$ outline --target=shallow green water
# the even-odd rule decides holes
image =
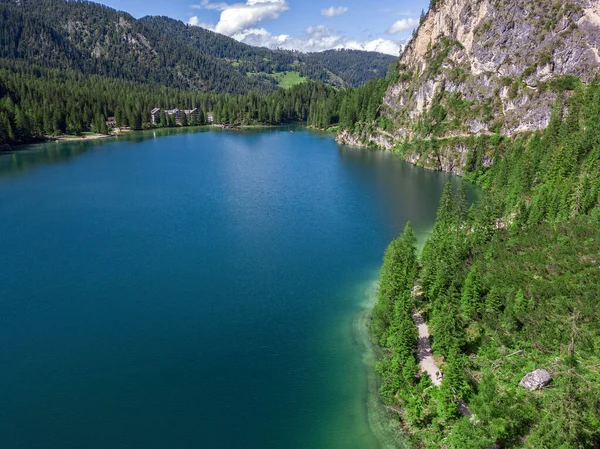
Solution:
[[[430,228],[447,175],[425,171],[401,162],[389,154],[338,147],[330,135],[302,131],[271,130],[256,132],[139,133],[120,140],[51,144],[0,157],[0,338],[2,342],[0,380],[0,447],[89,448],[128,447],[151,448],[380,448],[373,430],[388,429],[369,392],[374,388],[362,321],[384,249],[410,219],[419,233]]]

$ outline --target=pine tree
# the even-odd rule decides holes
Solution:
[[[376,337],[385,340],[385,336],[389,327],[394,324],[396,329],[401,327],[402,320],[409,316],[412,308],[411,299],[411,293],[414,285],[417,272],[416,239],[411,224],[407,223],[403,233],[400,237],[391,242],[386,251],[379,279],[378,300],[373,310],[372,317],[372,330]]]
[[[445,365],[444,378],[451,386],[455,395],[464,400],[468,400],[472,393],[472,389],[469,383],[465,368],[468,362],[466,357],[456,348],[452,348],[448,355]]]
[[[485,306],[488,313],[493,315],[497,314],[500,310],[503,304],[497,289],[494,285],[488,293],[486,299]]]
[[[138,111],[134,111],[136,112],[132,112],[130,120],[130,126],[132,130],[138,130],[142,129],[142,120],[141,113]]]
[[[518,315],[521,316],[525,314],[527,310],[527,302],[526,300],[522,289],[519,289],[516,294],[515,297],[513,307],[514,312]]]
[[[456,207],[456,213],[458,217],[460,224],[466,221],[467,216],[469,208],[467,196],[467,189],[465,181],[462,181],[457,191],[455,203]]]
[[[437,354],[446,355],[456,348],[460,348],[464,343],[464,335],[459,317],[459,310],[458,304],[460,300],[455,291],[450,291],[443,297],[439,299],[439,303],[433,319],[433,341],[432,348]]]
[[[461,302],[461,308],[463,316],[468,320],[473,318],[481,311],[481,296],[482,290],[481,281],[478,268],[475,264],[469,271],[462,291]]]
[[[282,109],[280,104],[277,104],[276,109],[275,107],[274,122],[276,124],[281,124],[283,121],[283,114]]]
[[[446,421],[451,420],[457,417],[458,413],[458,404],[451,384],[449,380],[445,377],[442,381],[438,394],[438,413],[441,418]]]
[[[14,117],[15,130],[17,138],[21,140],[27,140],[30,136],[30,129],[28,121],[24,113],[21,108],[17,106],[15,109],[15,119]]]
[[[439,220],[441,227],[448,227],[456,222],[456,205],[453,192],[452,185],[450,181],[445,184],[443,192],[441,197],[436,219],[436,226]]]

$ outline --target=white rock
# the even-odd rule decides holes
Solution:
[[[520,385],[532,391],[543,389],[546,385],[550,382],[551,378],[550,374],[544,369],[538,369],[528,374],[523,377],[524,378],[520,381]]]

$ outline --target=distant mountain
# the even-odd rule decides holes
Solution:
[[[310,79],[341,87],[357,86],[374,77],[383,76],[396,58],[378,53],[346,50],[304,54],[300,52],[253,47],[216,33],[165,17],[145,17],[139,20],[128,14],[93,2],[57,0],[0,0],[0,57],[3,64],[21,61],[26,64],[47,68],[66,68],[79,72],[142,82],[153,82],[172,87],[224,92],[271,91],[279,86]]]

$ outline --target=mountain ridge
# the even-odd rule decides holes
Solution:
[[[395,60],[392,56],[372,52],[352,51],[330,52],[328,58],[323,55],[249,46],[228,37],[163,16],[147,16],[137,19],[125,12],[92,2],[68,0],[1,0],[0,5],[0,58],[10,61],[21,60],[47,68],[67,68],[87,74],[93,74],[141,82],[150,82],[178,88],[237,93],[243,93],[250,90],[271,91],[277,89],[279,83],[270,74],[294,71],[304,78],[323,82],[339,87],[357,86],[371,78],[384,75]]]

